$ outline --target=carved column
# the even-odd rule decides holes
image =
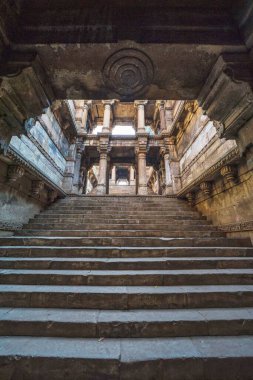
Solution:
[[[80,172],[82,156],[84,148],[83,149],[83,144],[79,142],[76,147],[75,161],[74,165],[74,169],[73,186],[72,193],[78,194],[80,189],[80,180],[79,182],[80,176]]]
[[[166,107],[165,116],[166,114],[166,130],[168,134],[171,134],[172,129],[173,125],[173,108],[172,106],[170,107]]]
[[[99,145],[98,150],[100,155],[99,162],[99,172],[98,177],[97,194],[102,195],[106,194],[107,186],[107,180],[108,170],[107,172],[108,161],[109,143],[109,138],[110,134],[108,133],[103,133],[103,131],[100,135]]]
[[[160,124],[161,132],[166,130],[166,126],[165,109],[165,101],[161,100],[160,100],[156,102],[156,106],[158,107],[160,118]]]
[[[136,149],[137,158],[138,166],[138,195],[147,195],[147,184],[146,165],[147,143],[148,139],[148,135],[145,130],[145,106],[147,103],[147,101],[135,101],[135,106],[137,109],[137,135],[138,141]]]
[[[146,195],[147,193],[147,185],[146,166],[146,148],[143,148],[143,149],[139,147],[137,151],[138,159],[138,175],[139,173],[138,180],[139,178],[138,185],[138,195]]]
[[[173,194],[172,181],[171,173],[170,162],[170,158],[169,153],[165,153],[164,155],[164,159],[165,177],[165,195],[171,195]]]
[[[68,152],[68,156],[66,158],[66,166],[64,176],[63,186],[65,191],[68,193],[70,193],[72,192],[74,176],[75,161],[76,149],[76,138],[73,138],[70,143]]]
[[[97,194],[102,195],[106,194],[106,190],[107,174],[107,150],[100,150],[99,169],[98,181],[97,190]]]
[[[176,143],[175,137],[171,136],[171,138],[167,132],[163,132],[164,140],[164,147],[162,150],[164,155],[165,177],[165,194],[168,195],[177,194],[181,187],[180,176],[180,171],[178,158],[177,154]]]
[[[140,133],[145,133],[145,105],[149,102],[146,100],[138,100],[137,102],[136,100],[134,104],[137,109],[137,132]]]
[[[103,126],[102,131],[104,133],[109,133],[110,131],[110,127],[111,121],[110,123],[111,115],[111,110],[113,105],[115,104],[116,100],[103,100],[102,102],[104,106]]]
[[[130,171],[130,185],[134,184],[135,179],[134,176],[134,168],[131,164]]]
[[[116,168],[115,164],[112,168],[112,173],[111,180],[114,185],[115,185],[116,181]]]
[[[87,129],[86,128],[88,116],[89,110],[92,104],[92,101],[91,100],[85,101],[82,107],[78,108],[77,107],[76,115],[76,119],[80,129],[79,130],[79,134],[81,131],[81,134],[85,134],[87,133]]]

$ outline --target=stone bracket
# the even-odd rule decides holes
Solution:
[[[252,62],[247,53],[239,53],[235,54],[222,54],[217,61],[199,95],[198,100],[200,105],[211,120],[215,121],[215,124],[218,130],[219,135],[227,139],[235,138],[239,130],[253,115],[253,75]]]
[[[30,55],[31,62],[26,58],[25,63],[20,56],[12,58],[11,62],[8,63],[10,67],[8,72],[3,71],[0,65],[0,142],[2,147],[7,145],[13,135],[18,135],[18,136],[26,131],[24,124],[26,120],[40,115],[45,108],[49,107],[54,99],[54,94],[48,82],[46,75],[42,67],[39,57],[34,55]]]

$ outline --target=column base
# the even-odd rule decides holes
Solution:
[[[148,193],[147,186],[143,185],[144,186],[139,185],[138,188],[138,195],[147,195]]]
[[[98,184],[96,188],[96,195],[105,195],[106,193],[106,186],[101,184]]]
[[[164,192],[165,197],[167,195],[173,195],[174,194],[172,186],[168,186],[168,184],[165,188],[165,194]]]

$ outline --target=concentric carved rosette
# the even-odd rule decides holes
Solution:
[[[147,87],[152,83],[154,72],[153,63],[147,55],[141,51],[128,48],[130,49],[123,49],[118,51],[109,57],[105,63],[103,70],[103,76],[105,84],[112,90],[119,95],[127,97],[143,93]]]

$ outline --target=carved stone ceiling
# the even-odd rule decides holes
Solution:
[[[41,60],[57,98],[88,99],[106,99],[117,98],[127,102],[138,98],[155,99],[195,99],[219,55],[224,52],[235,52],[246,51],[246,47],[231,11],[242,2],[237,0],[162,0],[158,2],[154,0],[98,1],[63,0],[40,0],[34,1],[22,0],[19,17],[10,35],[12,50],[22,52],[37,52]]]

